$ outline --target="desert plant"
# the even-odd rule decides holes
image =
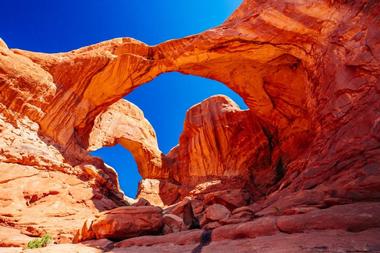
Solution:
[[[49,235],[47,234],[42,237],[37,239],[31,240],[33,241],[28,242],[27,247],[29,249],[31,249],[45,247],[49,244],[53,242],[53,238]]]

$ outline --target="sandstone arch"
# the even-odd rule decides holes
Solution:
[[[370,9],[371,4],[359,1],[352,6],[337,3],[333,4],[326,2],[285,2],[281,4],[263,3],[252,1],[245,1],[239,9],[222,25],[200,34],[177,40],[169,41],[152,47],[132,39],[115,39],[66,53],[47,55],[17,50],[13,50],[17,57],[24,56],[49,73],[56,86],[54,95],[46,98],[47,102],[42,107],[43,114],[36,119],[41,127],[41,133],[51,138],[64,147],[67,152],[75,153],[80,147],[87,148],[88,136],[93,125],[95,117],[107,107],[138,86],[150,80],[161,73],[172,71],[198,75],[218,80],[224,83],[243,97],[246,103],[258,119],[271,142],[274,156],[272,167],[276,166],[279,156],[286,166],[301,156],[319,152],[321,146],[311,144],[315,136],[327,136],[338,129],[320,127],[339,119],[339,114],[328,116],[333,110],[341,111],[345,102],[353,103],[357,101],[346,90],[347,82],[359,86],[360,78],[353,78],[360,73],[365,76],[365,86],[372,90],[376,82],[375,71],[370,74],[359,68],[364,61],[371,62],[370,66],[375,66],[377,59],[367,51],[375,52],[376,35],[374,31],[376,22],[373,18],[376,10],[359,14],[351,10],[363,8]],[[365,50],[358,54],[343,52],[339,42],[350,52],[355,48],[363,46],[365,38],[368,42]],[[367,33],[351,44],[354,26]],[[73,112],[70,114],[57,116],[63,108]],[[328,102],[331,96],[335,96],[338,102]],[[332,86],[328,84],[332,77],[336,80]],[[317,12],[323,12],[324,16],[318,16]],[[323,123],[322,118],[329,120]]]
[[[251,207],[255,214],[262,216],[276,214],[277,210],[290,213],[300,211],[296,207],[310,206],[314,208],[325,208],[330,206],[362,201],[377,202],[379,198],[379,117],[380,106],[379,91],[379,50],[380,36],[378,32],[380,7],[378,1],[262,1],[246,0],[236,12],[222,25],[197,35],[152,46],[128,38],[112,40],[69,52],[57,54],[45,54],[7,48],[4,43],[0,43],[0,58],[1,124],[4,129],[11,129],[2,140],[3,150],[16,150],[16,152],[1,152],[1,162],[26,166],[34,172],[41,168],[95,179],[87,184],[94,189],[102,189],[95,194],[102,204],[122,198],[118,193],[115,174],[87,156],[91,132],[97,116],[134,88],[165,72],[175,71],[207,77],[221,81],[244,98],[252,113],[252,118],[258,121],[268,143],[270,162],[268,166],[270,171],[283,170],[283,177],[265,186],[257,202]],[[166,170],[147,169],[146,178],[159,178]],[[36,144],[34,149],[18,143],[17,138]]]
[[[155,131],[148,121],[144,117],[143,112],[135,105],[123,99],[122,99],[108,107],[106,111],[96,117],[93,128],[89,136],[89,143],[88,150],[93,151],[105,146],[113,146],[120,143],[123,147],[131,152],[137,164],[139,171],[143,177],[147,176],[143,173],[158,171],[162,168],[162,160],[161,158],[162,154],[158,147]]]

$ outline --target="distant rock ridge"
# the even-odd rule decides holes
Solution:
[[[168,252],[191,252],[250,251],[271,252],[283,248],[290,252],[343,252],[347,251],[380,252],[378,207],[380,196],[380,30],[380,4],[376,1],[273,1],[245,0],[237,10],[221,25],[199,34],[150,46],[130,38],[118,38],[64,53],[48,54],[8,48],[0,39],[0,247],[22,246],[34,237],[49,233],[60,243],[71,243],[75,237],[94,240],[76,245],[59,245],[46,248],[46,252],[73,252],[77,248],[86,252],[123,251],[127,246],[129,252],[159,251],[164,249]],[[200,76],[220,81],[240,95],[250,109],[242,110],[226,96],[214,96],[188,109],[178,146],[165,155],[159,150],[154,130],[139,108],[121,98],[162,73],[173,71]],[[119,143],[132,152],[143,178],[139,187],[139,201],[131,204],[120,191],[117,174],[99,159],[89,155],[89,151]],[[123,220],[118,211],[127,215],[143,208],[140,219]],[[119,231],[127,231],[133,238],[121,238]],[[154,216],[153,224],[144,222]],[[144,226],[140,233],[132,229]],[[115,244],[114,239],[126,239]]]

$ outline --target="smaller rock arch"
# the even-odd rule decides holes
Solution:
[[[123,98],[107,108],[107,110],[96,117],[93,128],[89,135],[87,151],[94,151],[105,146],[112,146],[119,144],[131,152],[137,164],[140,173],[142,177],[146,177],[157,170],[162,176],[161,166],[162,168],[162,152],[159,150],[155,131],[147,119],[145,119],[143,112],[136,106]]]

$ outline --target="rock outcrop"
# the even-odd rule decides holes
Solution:
[[[88,151],[107,145],[121,144],[133,153],[143,178],[138,194],[154,205],[166,206],[161,215],[173,215],[181,228],[163,226],[143,234],[170,233],[165,235],[130,238],[119,243],[107,242],[107,247],[99,248],[77,245],[48,247],[40,252],[80,249],[98,253],[113,248],[112,252],[123,252],[127,246],[129,252],[159,251],[176,252],[220,252],[225,250],[244,252],[271,252],[281,249],[289,252],[340,251],[380,252],[379,236],[380,162],[380,19],[380,4],[376,1],[273,1],[247,0],[221,25],[200,34],[151,46],[129,38],[115,39],[66,53],[46,54],[8,48],[4,42],[0,43],[0,246],[23,246],[28,237],[51,233],[58,242],[71,241],[75,230],[81,228],[85,219],[102,211],[99,217],[110,223],[116,220],[112,213],[120,209],[105,211],[128,204],[119,189],[116,173],[99,159],[89,156]],[[165,156],[158,149],[154,131],[138,108],[120,99],[135,88],[162,73],[176,71],[218,80],[240,94],[250,109],[242,111],[227,97],[215,96],[191,108],[186,116],[185,127],[178,146]],[[101,221],[95,231],[109,230]],[[209,213],[216,205],[221,215],[215,218],[215,213]],[[13,234],[15,238],[2,239],[5,233]]]
[[[109,106],[106,111],[96,117],[93,128],[88,139],[88,150],[92,151],[105,146],[113,146],[117,144],[120,144],[132,153],[140,170],[147,171],[151,171],[158,170],[162,167],[161,162],[161,152],[158,148],[157,140],[155,132],[153,128],[145,118],[143,112],[136,106],[126,100],[122,99]]]
[[[160,231],[163,225],[162,211],[159,207],[145,206],[138,207],[121,207],[97,214],[95,217],[87,220],[81,230],[79,230],[73,242],[77,242],[95,239],[104,239],[119,240],[127,238],[140,236],[142,235],[156,233]]]
[[[184,129],[180,137],[179,144],[166,155],[161,155],[161,176],[153,178],[146,178],[141,182],[138,195],[157,205],[176,203],[181,196],[202,194],[219,189],[225,189],[227,184],[230,191],[233,187],[240,189],[250,189],[258,194],[257,188],[271,186],[278,178],[276,171],[272,170],[271,163],[270,145],[267,137],[261,126],[260,121],[248,110],[241,110],[232,100],[225,96],[218,95],[207,99],[189,109],[184,122]]]
[[[254,178],[254,184],[259,185],[271,184],[276,176],[270,171],[266,174],[259,176],[260,171],[265,170],[270,166],[270,151],[268,140],[262,128],[258,119],[248,110],[244,111],[239,108],[233,101],[226,97],[222,96],[214,96],[194,106],[188,110],[185,120],[183,133],[181,134],[178,146],[172,149],[166,157],[166,167],[169,171],[170,178],[181,185],[193,187],[200,183],[224,179],[239,179],[242,186],[246,185]]]

